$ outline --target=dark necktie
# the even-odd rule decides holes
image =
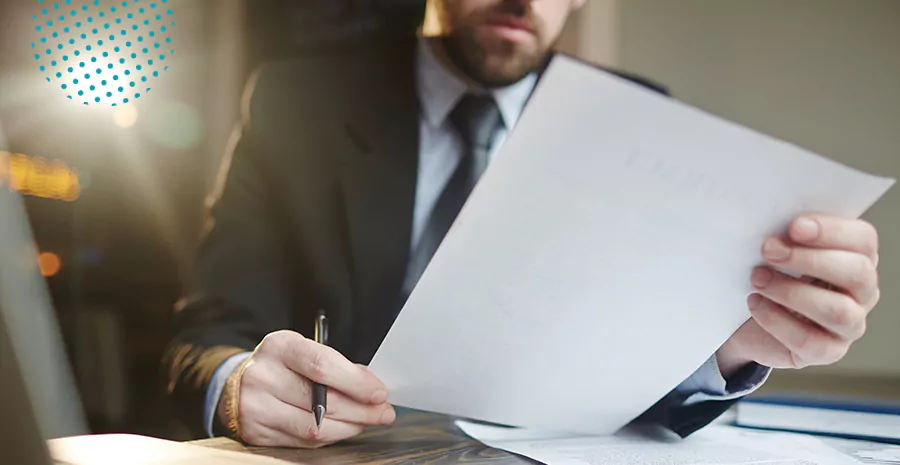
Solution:
[[[494,135],[503,125],[499,109],[492,96],[466,94],[458,103],[447,119],[459,135],[463,143],[463,156],[458,166],[435,205],[417,246],[413,252],[403,291],[408,295],[420,277],[488,164],[491,145]]]

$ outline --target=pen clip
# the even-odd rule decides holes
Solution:
[[[328,322],[324,310],[319,310],[316,318],[314,330],[314,341],[320,344],[327,345],[328,343]]]

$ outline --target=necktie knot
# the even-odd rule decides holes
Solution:
[[[498,128],[503,125],[499,109],[492,95],[478,95],[467,93],[460,100],[449,116],[449,120],[460,136],[463,142],[471,149],[489,150],[494,134]]]

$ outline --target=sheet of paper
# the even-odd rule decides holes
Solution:
[[[732,464],[775,465],[846,465],[859,463],[809,436],[756,432],[728,426],[710,426],[685,440],[661,430],[641,429],[625,429],[612,436],[575,436],[490,426],[459,421],[457,425],[469,436],[490,446],[528,457],[549,465],[610,465],[627,464],[680,465]]]
[[[900,446],[868,441],[844,439],[843,438],[821,437],[821,441],[827,445],[866,464],[887,465],[900,465]]]
[[[763,237],[782,231],[797,214],[813,211],[853,218],[859,216],[889,188],[894,181],[861,173],[802,149],[732,124],[570,59],[561,56],[551,64],[519,122],[474,191],[372,361],[370,369],[387,384],[394,404],[511,425],[609,434],[626,424],[691,375],[749,316],[746,306],[751,269],[759,263]]]
[[[218,450],[191,444],[181,443],[134,435],[114,434],[72,437],[49,440],[48,445],[53,459],[61,464],[72,465],[120,465],[124,464],[135,465],[287,465],[287,461],[256,455],[251,452],[238,452],[223,450]]]

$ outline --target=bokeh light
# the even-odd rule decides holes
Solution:
[[[137,109],[134,104],[129,103],[117,106],[113,113],[113,119],[116,126],[125,129],[132,128],[137,123],[139,115]]]
[[[167,5],[169,0],[38,0],[38,12],[31,17],[35,39],[30,43],[35,61],[46,81],[62,91],[67,98],[85,105],[100,104],[116,106],[139,99],[150,91],[152,81],[168,70],[171,57],[175,52],[170,34],[176,24],[172,9]]]
[[[204,134],[204,124],[201,116],[195,109],[183,103],[175,101],[161,101],[142,109],[142,116],[141,131],[149,139],[164,147],[176,149],[196,148],[202,141]]]
[[[52,277],[58,274],[61,269],[62,264],[59,256],[51,252],[41,252],[38,257],[38,263],[41,274],[45,277]]]

